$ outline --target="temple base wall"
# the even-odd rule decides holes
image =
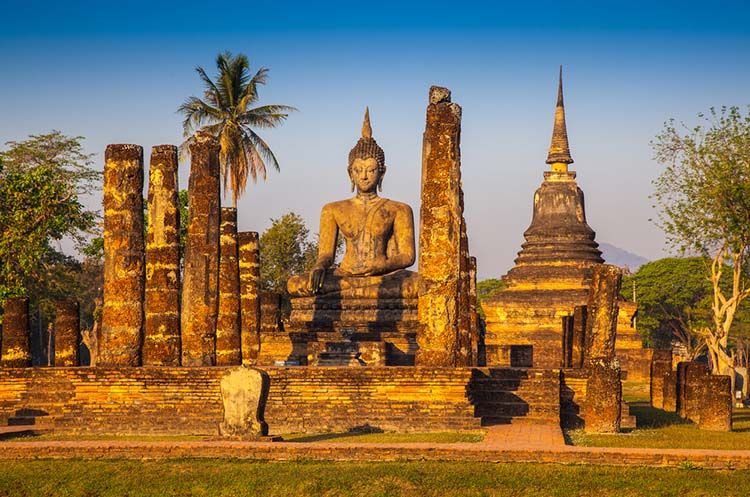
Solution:
[[[34,410],[42,423],[53,423],[57,433],[169,434],[216,435],[222,418],[222,406],[220,398],[220,380],[232,368],[45,368],[0,370],[0,423],[4,425],[22,410]],[[479,430],[481,419],[474,416],[474,408],[467,396],[467,387],[472,377],[472,368],[358,368],[334,367],[280,368],[264,368],[270,378],[270,390],[265,415],[271,433],[342,431],[364,426],[376,427],[388,431]]]

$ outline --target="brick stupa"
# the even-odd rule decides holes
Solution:
[[[591,267],[604,262],[595,237],[595,232],[586,222],[584,194],[575,181],[576,173],[567,168],[573,161],[569,148],[564,107],[561,68],[552,140],[546,163],[551,165],[551,170],[544,172],[544,181],[534,195],[533,214],[530,226],[524,233],[525,242],[515,261],[515,265],[504,278],[508,287],[483,304],[486,314],[486,334],[485,338],[487,365],[556,368],[566,365],[563,355],[563,339],[565,326],[570,326],[577,306],[586,305],[591,281]],[[624,303],[621,322],[624,328],[630,328],[630,319],[635,310],[635,305]]]

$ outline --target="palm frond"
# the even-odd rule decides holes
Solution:
[[[288,117],[288,113],[298,111],[295,107],[283,105],[268,105],[247,110],[240,115],[238,119],[243,125],[267,128],[274,128],[281,124]]]

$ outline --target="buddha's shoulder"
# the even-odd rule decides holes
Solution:
[[[406,211],[411,212],[411,206],[408,204],[394,200],[390,199],[384,199],[388,201],[386,205],[391,209],[401,211]]]

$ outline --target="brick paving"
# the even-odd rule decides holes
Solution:
[[[478,461],[504,463],[526,462],[535,463],[621,465],[632,466],[678,466],[687,464],[708,469],[750,469],[750,450],[710,450],[577,447],[565,445],[560,428],[556,425],[522,424],[489,426],[486,438],[481,443],[392,443],[280,442],[205,441],[189,442],[107,441],[17,441],[0,443],[0,459],[78,458],[101,459],[233,458],[283,461],[303,459],[341,461],[386,461],[411,460]]]

